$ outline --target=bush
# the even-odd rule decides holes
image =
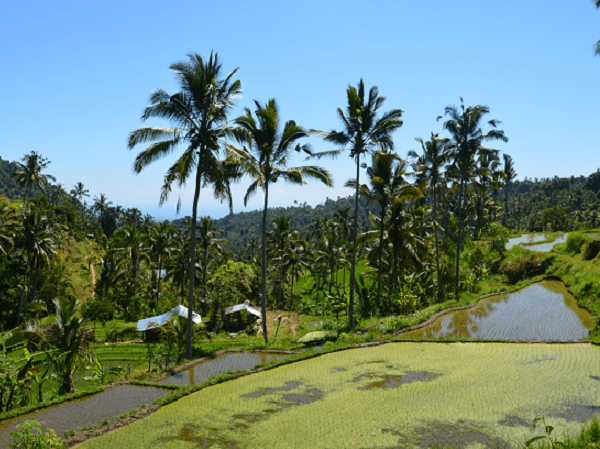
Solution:
[[[524,279],[545,273],[547,266],[550,262],[551,258],[546,259],[544,255],[537,253],[533,253],[526,251],[520,253],[517,257],[510,262],[501,265],[499,271],[508,278],[509,283],[514,284]]]
[[[600,240],[589,240],[584,243],[581,251],[584,259],[587,260],[592,260],[597,256],[600,251]]]
[[[34,420],[26,420],[21,424],[16,426],[14,431],[10,435],[13,441],[9,446],[10,448],[17,449],[65,449],[65,446],[61,439],[56,436],[54,430],[50,429],[43,429],[40,425],[40,423]]]
[[[580,232],[570,232],[568,236],[566,243],[566,248],[569,253],[574,254],[579,254],[583,245],[586,242]]]

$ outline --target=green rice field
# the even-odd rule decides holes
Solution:
[[[209,387],[162,408],[150,417],[81,445],[85,449],[116,447],[139,448],[190,448],[195,447],[228,448],[423,448],[448,445],[469,448],[520,446],[537,433],[531,429],[531,421],[543,413],[548,424],[554,426],[556,436],[580,431],[581,423],[592,418],[600,409],[600,349],[588,344],[559,345],[545,344],[459,343],[427,343],[405,342],[376,347],[335,352]]]

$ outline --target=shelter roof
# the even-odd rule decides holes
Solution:
[[[182,305],[178,305],[169,312],[162,315],[157,316],[139,320],[137,326],[136,331],[140,332],[155,328],[162,326],[172,319],[172,316],[179,316],[187,318],[188,316],[188,308]],[[193,311],[192,320],[195,324],[202,324],[201,316]]]

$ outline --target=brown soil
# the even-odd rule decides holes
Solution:
[[[277,310],[267,310],[267,322],[269,341],[272,341],[277,331],[278,322],[274,319],[281,315],[284,317],[279,329],[277,339],[278,340],[282,338],[294,338],[297,332],[296,329],[302,320],[299,314],[287,311]]]
[[[95,292],[96,278],[96,274],[95,270],[94,265],[90,263],[90,269],[92,277],[92,299],[94,299]],[[86,258],[88,257],[90,256],[86,256]]]

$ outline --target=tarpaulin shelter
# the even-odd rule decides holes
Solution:
[[[261,310],[251,305],[248,300],[245,303],[232,306],[226,308],[225,314],[227,317],[227,322],[226,326],[229,331],[237,331],[245,329],[248,323],[243,323],[242,317],[239,313],[240,311],[245,310],[250,314],[253,315],[259,319],[261,316]],[[230,315],[234,314],[238,312],[238,318],[236,323],[230,323]]]
[[[188,317],[188,308],[182,305],[178,305],[180,306],[175,307],[169,312],[162,315],[144,319],[138,321],[136,331],[142,332],[156,328],[157,328],[165,324],[172,319],[172,316],[180,316],[186,318]],[[201,316],[193,311],[192,315],[192,319],[193,323],[198,324],[202,324]]]

